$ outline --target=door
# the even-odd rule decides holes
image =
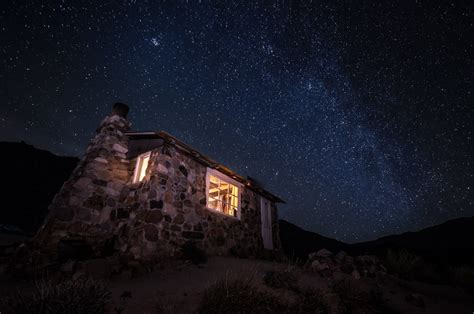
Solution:
[[[271,215],[271,203],[266,199],[262,197],[261,200],[261,217],[262,231],[262,235],[264,247],[266,249],[272,250],[273,248],[272,232]]]

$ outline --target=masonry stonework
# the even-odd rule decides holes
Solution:
[[[44,250],[49,250],[49,254],[61,254],[61,248],[79,242],[88,247],[89,255],[97,257],[106,254],[115,254],[125,261],[153,262],[165,256],[176,256],[184,243],[191,241],[211,255],[221,255],[234,254],[242,256],[258,256],[264,253],[261,226],[260,195],[254,191],[245,187],[241,190],[241,210],[240,219],[232,217],[207,209],[206,204],[206,166],[174,145],[166,142],[152,150],[145,178],[137,183],[132,183],[133,172],[137,158],[127,158],[130,138],[125,134],[130,128],[130,123],[125,119],[126,113],[115,111],[103,120],[85,154],[70,178],[63,186],[50,206],[50,213],[45,224],[36,235],[35,242]],[[274,249],[277,252],[281,250],[278,226],[278,218],[276,206],[272,204],[271,212]]]

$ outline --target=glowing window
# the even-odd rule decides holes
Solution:
[[[150,157],[150,152],[148,152],[137,157],[137,161],[134,174],[133,183],[139,182],[142,181],[145,176],[149,161]]]
[[[239,210],[240,212],[240,200],[239,202],[240,195],[239,190],[242,186],[237,182],[217,171],[212,169],[208,169],[207,178],[207,206],[208,208],[236,218],[240,217]]]

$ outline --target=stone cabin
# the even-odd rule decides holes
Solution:
[[[126,119],[129,109],[125,104],[118,103],[113,106],[113,112],[103,120],[80,162],[54,199],[45,223],[34,238],[43,250],[49,250],[49,254],[60,254],[69,247],[81,244],[82,253],[94,256],[105,256],[118,253],[120,257],[142,261],[152,261],[164,256],[175,256],[186,242],[191,241],[211,255],[235,254],[245,256],[260,256],[264,254],[281,252],[276,203],[284,203],[281,199],[263,188],[254,180],[240,175],[207,157],[165,132],[134,132],[130,130],[131,123]]]

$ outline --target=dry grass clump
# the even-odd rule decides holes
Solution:
[[[226,279],[217,282],[206,290],[199,306],[198,313],[290,313],[294,314],[305,313],[329,313],[329,308],[323,293],[317,290],[302,289],[295,289],[296,296],[295,300],[291,301],[267,290],[258,289],[249,279]],[[272,273],[272,276],[279,278],[274,281],[280,288],[281,280],[280,274]],[[287,276],[287,274],[281,276]]]
[[[397,251],[391,250],[388,251],[385,260],[386,265],[392,272],[396,273],[405,279],[412,279],[416,273],[415,271],[420,263],[422,262],[420,257],[413,254],[406,250],[402,249]]]
[[[226,278],[215,283],[206,290],[199,306],[198,313],[272,313],[277,311],[286,313],[286,304],[280,301],[277,296],[260,290],[251,284],[251,280],[247,279],[230,279]]]
[[[297,314],[310,313],[319,314],[323,314],[332,313],[330,301],[328,297],[328,294],[321,290],[313,289],[300,289],[298,293],[298,297],[291,307],[291,313]]]
[[[79,279],[73,280],[69,279],[58,283],[45,279],[36,282],[34,286],[29,289],[19,290],[1,298],[0,303],[0,308],[2,313],[30,313],[41,314],[64,313],[72,314],[87,313],[102,313],[106,311],[106,307],[110,299],[110,293],[102,283],[91,279]]]
[[[279,271],[275,270],[271,270],[266,272],[263,277],[263,281],[266,286],[279,289],[280,288],[293,290],[297,288],[298,284],[298,275],[293,269],[289,268],[288,269]]]
[[[166,300],[161,299],[156,302],[154,308],[156,314],[171,314],[176,313],[176,311],[175,306],[174,306]]]
[[[380,293],[374,290],[368,290],[360,289],[352,280],[341,280],[335,282],[332,287],[332,290],[336,297],[335,302],[336,309],[332,312],[343,313],[393,313],[387,306]]]
[[[462,266],[460,267],[452,267],[449,269],[450,279],[451,283],[455,285],[459,286],[465,289],[469,292],[474,292],[474,270],[471,268],[467,266]]]

